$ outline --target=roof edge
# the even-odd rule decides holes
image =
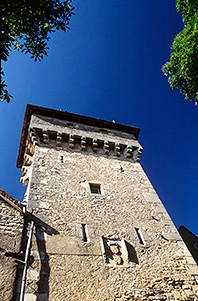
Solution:
[[[0,199],[1,199],[15,209],[21,213],[23,213],[23,210],[20,202],[14,198],[6,192],[0,188]]]

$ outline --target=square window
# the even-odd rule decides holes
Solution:
[[[102,185],[98,184],[89,183],[91,192],[93,194],[101,194],[101,186]]]

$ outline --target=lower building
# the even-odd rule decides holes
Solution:
[[[15,298],[16,286],[17,272],[17,268],[19,271],[19,260],[23,260],[22,246],[22,242],[23,230],[25,227],[24,221],[23,210],[19,202],[4,191],[0,188],[0,300],[12,300]]]

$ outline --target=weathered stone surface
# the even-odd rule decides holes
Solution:
[[[48,301],[48,299],[47,294],[25,294],[24,297],[24,301]]]
[[[28,189],[28,210],[41,220],[36,233],[45,232],[45,236],[40,234],[34,236],[32,245],[30,262],[31,268],[39,273],[39,280],[28,279],[26,286],[26,297],[33,298],[37,293],[49,295],[49,301],[113,300],[198,300],[192,287],[197,283],[192,276],[192,269],[187,267],[184,251],[179,244],[181,238],[143,170],[140,164],[134,162],[133,153],[140,147],[133,135],[117,131],[101,132],[94,127],[77,124],[67,124],[67,122],[39,116],[33,116],[30,126],[41,136],[40,144],[36,146],[32,166]],[[90,187],[90,183],[98,185],[99,189],[92,193]],[[62,133],[61,146],[57,141],[56,133]],[[48,145],[43,140],[43,132],[49,135]]]
[[[90,255],[95,256],[93,255],[101,256],[101,244],[99,239],[96,239],[94,245],[90,245],[86,246],[86,243],[84,246],[80,246],[77,241],[76,237],[66,236],[62,235],[58,235],[56,236],[48,236],[47,238],[46,245],[46,249],[47,253],[53,254],[82,255]]]
[[[5,300],[12,300],[14,293],[15,280],[17,268],[17,264],[14,257],[20,252],[21,248],[22,233],[24,220],[18,211],[7,203],[0,197],[0,300],[4,301]]]
[[[34,294],[25,294],[24,297],[24,301],[37,301],[37,296]]]
[[[187,263],[192,265],[196,265],[196,263],[193,257],[191,256],[186,256]]]
[[[156,193],[150,193],[146,192],[144,193],[143,194],[143,195],[145,198],[147,202],[151,203],[155,203],[159,204],[159,199]]]
[[[18,211],[5,202],[0,198],[0,232],[2,235],[2,239],[0,242],[0,243],[4,241],[3,235],[9,235],[13,237],[13,241],[14,239],[16,242],[17,244],[18,238],[17,240],[17,236],[15,240],[14,236],[18,234],[23,230],[23,225],[24,221],[23,218]],[[18,243],[15,247],[16,248],[18,247]]]
[[[179,232],[176,232],[172,233],[164,233],[162,234],[166,239],[171,241],[172,240],[178,241],[182,241],[182,240],[179,234],[177,233]]]
[[[31,269],[28,269],[27,272],[27,279],[30,280],[37,280],[35,281],[39,280],[39,272],[35,270]]]
[[[12,300],[14,287],[16,272],[16,266],[15,259],[13,258],[5,257],[5,254],[1,252],[0,253],[0,300],[6,300],[10,301]]]
[[[188,264],[188,269],[189,269],[191,274],[194,275],[196,275],[197,277],[198,273],[198,267],[195,263],[193,264]]]
[[[21,247],[21,234],[23,234],[16,229],[15,232],[13,229],[9,232],[6,234],[6,232],[10,229],[5,227],[5,229],[4,233],[0,233],[0,249],[5,251],[8,252],[18,253],[20,251]]]

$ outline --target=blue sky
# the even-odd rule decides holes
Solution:
[[[198,191],[198,161],[197,157],[198,141],[198,108],[192,103],[185,101],[183,95],[177,90],[170,90],[167,80],[161,70],[162,65],[169,60],[170,48],[174,37],[183,27],[181,15],[176,12],[174,0],[159,0],[126,0],[121,2],[116,0],[81,1],[73,0],[75,8],[75,14],[72,18],[70,25],[71,30],[65,34],[60,32],[53,34],[49,45],[50,49],[47,57],[41,62],[35,63],[29,56],[12,51],[8,61],[3,64],[7,82],[10,91],[14,97],[10,104],[0,102],[0,139],[1,143],[0,170],[0,187],[19,200],[23,199],[24,188],[20,182],[20,170],[16,168],[16,162],[25,108],[27,103],[58,109],[66,110],[71,112],[140,127],[140,133],[139,140],[144,149],[141,162],[143,167],[177,227],[184,225],[198,235],[197,221],[198,205],[197,199]]]

